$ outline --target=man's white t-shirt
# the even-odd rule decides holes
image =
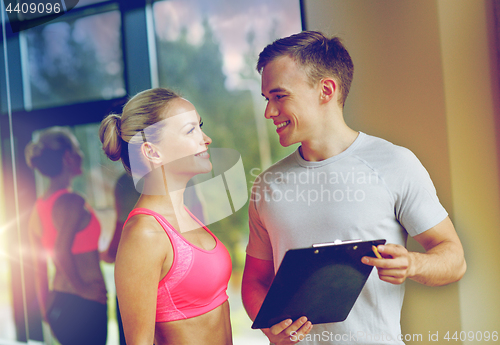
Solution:
[[[386,239],[388,243],[406,245],[407,235],[415,236],[435,226],[446,218],[447,212],[440,203],[429,175],[415,155],[409,150],[379,138],[360,133],[349,148],[334,157],[318,162],[305,161],[297,150],[259,175],[254,181],[249,208],[250,233],[247,254],[258,259],[273,260],[276,272],[286,251],[293,248],[308,247],[315,243],[330,242],[337,240],[359,239],[363,240]],[[344,322],[314,325],[312,332],[304,340],[303,344],[403,344],[400,326],[400,316],[404,293],[404,284],[396,285],[381,281],[374,269],[348,317]]]

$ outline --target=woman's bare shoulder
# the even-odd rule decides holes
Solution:
[[[153,216],[141,214],[138,214],[133,216],[128,220],[123,229],[120,240],[120,245],[123,246],[127,244],[131,244],[138,250],[144,249],[145,250],[168,250],[170,243],[169,239],[161,225],[156,220]]]
[[[115,278],[125,277],[126,281],[130,282],[130,277],[140,277],[137,279],[142,280],[141,284],[145,284],[145,279],[154,278],[150,283],[158,284],[162,269],[166,260],[172,256],[173,249],[169,239],[162,227],[153,217],[145,215],[135,215],[128,220],[124,227],[120,239],[118,247],[115,265]]]

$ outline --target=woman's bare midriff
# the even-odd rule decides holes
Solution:
[[[89,284],[95,291],[95,298],[91,298],[94,300],[99,301],[103,299],[106,300],[105,283],[99,262],[99,255],[97,251],[90,252],[74,255],[75,264],[80,276],[84,283]],[[53,290],[63,292],[79,295],[69,280],[62,271],[56,270],[53,283]]]
[[[155,345],[232,345],[231,327],[230,322],[229,303],[227,301],[218,307],[206,313],[199,316],[187,319],[167,322],[157,322],[155,328]]]

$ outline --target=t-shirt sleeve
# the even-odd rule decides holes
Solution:
[[[396,207],[395,211],[397,219],[411,236],[417,235],[435,226],[445,219],[448,214],[440,202],[437,195],[436,190],[427,171],[415,155],[410,150],[404,149],[401,152],[402,163],[401,168],[396,170],[399,189],[396,193]]]
[[[252,257],[264,260],[273,260],[272,248],[270,238],[268,232],[261,222],[257,208],[258,208],[258,202],[260,199],[260,194],[255,191],[258,189],[253,186],[249,204],[249,241],[245,252]]]

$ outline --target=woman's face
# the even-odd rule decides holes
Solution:
[[[75,137],[69,137],[72,144],[72,150],[68,149],[65,154],[66,163],[70,171],[73,176],[77,176],[82,174],[82,167],[83,153],[77,140]]]
[[[193,105],[188,101],[181,98],[176,98],[167,108],[166,120],[160,122],[164,123],[161,129],[161,141],[159,145],[162,163],[169,172],[177,174],[195,175],[201,173],[206,173],[211,171],[212,165],[209,159],[208,146],[212,141],[201,129],[201,119]]]

